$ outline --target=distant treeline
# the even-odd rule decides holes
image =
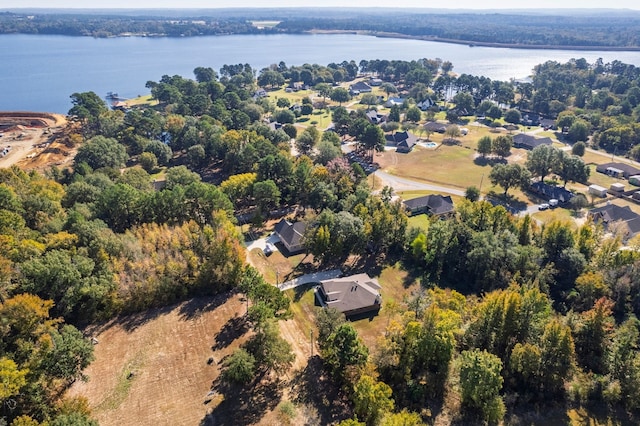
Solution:
[[[364,11],[349,9],[340,14],[333,10],[315,9],[268,9],[264,10],[232,10],[208,11],[193,17],[169,17],[160,15],[160,10],[156,16],[144,15],[137,16],[94,14],[62,14],[42,13],[30,15],[23,13],[0,13],[0,33],[53,34],[102,37],[136,34],[174,36],[192,36],[226,34],[272,33],[295,33],[315,30],[368,31],[376,33],[392,33],[415,37],[423,37],[473,43],[493,43],[529,46],[554,46],[579,47],[590,46],[603,48],[640,47],[640,15],[607,14],[600,16],[585,14],[568,15],[554,12],[548,14],[484,13],[437,13],[424,9],[398,12],[393,10],[377,11]],[[267,26],[263,28],[252,23],[257,20],[267,20],[280,22],[275,27]]]

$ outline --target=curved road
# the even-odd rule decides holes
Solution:
[[[388,173],[379,170],[374,173],[382,182],[383,186],[390,186],[396,191],[422,190],[435,191],[446,193],[459,196],[465,196],[465,191],[458,189],[430,184],[421,182],[392,175]]]

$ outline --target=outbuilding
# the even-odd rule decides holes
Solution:
[[[610,185],[610,190],[614,192],[624,192],[625,188],[625,185],[621,183],[614,183]]]
[[[601,186],[593,184],[589,186],[589,194],[591,194],[599,197],[603,197],[603,198],[607,196],[607,189]]]

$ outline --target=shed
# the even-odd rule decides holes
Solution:
[[[610,185],[610,190],[616,192],[624,192],[625,188],[625,185],[621,183],[614,183]]]
[[[637,186],[640,186],[640,175],[633,175],[635,176],[630,176],[628,180],[630,184]]]
[[[607,189],[601,186],[593,184],[589,186],[589,194],[595,195],[601,197],[606,197],[607,193]]]

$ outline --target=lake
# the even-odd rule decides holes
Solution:
[[[439,58],[453,62],[455,72],[486,76],[494,80],[529,77],[534,66],[549,60],[564,62],[570,59],[583,57],[590,63],[601,57],[605,63],[616,60],[640,66],[640,53],[634,52],[532,50],[477,47],[404,39],[381,38],[351,34],[316,34],[312,35],[239,35],[184,38],[158,38],[130,37],[103,39],[41,35],[0,35],[0,110],[18,110],[66,113],[71,106],[69,97],[73,92],[93,91],[102,96],[114,91],[127,98],[149,93],[144,84],[150,80],[157,81],[164,75],[181,75],[193,79],[193,69],[199,66],[210,67],[218,71],[224,64],[248,63],[257,70],[282,60],[288,65],[311,63],[326,65],[332,62],[384,59],[410,60],[424,58]]]

